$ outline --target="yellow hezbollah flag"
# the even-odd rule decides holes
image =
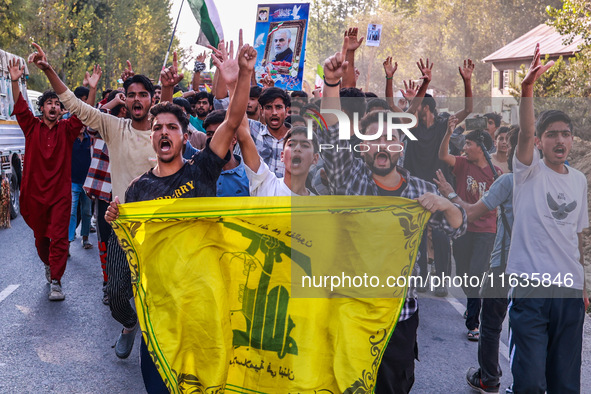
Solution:
[[[344,196],[321,196],[317,197],[249,197],[160,200],[122,205],[114,228],[130,264],[136,304],[144,339],[162,377],[171,392],[220,392],[243,393],[372,392],[383,351],[394,328],[406,295],[407,285],[398,280],[398,288],[385,281],[388,276],[405,279],[410,275],[422,234],[430,214],[412,200],[388,197]],[[335,277],[344,283],[337,287]]]

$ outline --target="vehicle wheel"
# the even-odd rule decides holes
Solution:
[[[15,219],[19,215],[20,211],[20,206],[19,202],[20,190],[18,183],[17,177],[15,173],[12,173],[10,180],[10,216],[11,220]]]

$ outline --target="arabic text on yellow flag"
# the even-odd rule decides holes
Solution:
[[[315,392],[372,392],[383,351],[393,330],[405,298],[407,287],[384,287],[387,276],[406,277],[410,274],[429,213],[412,200],[387,197],[323,196],[310,198],[282,197],[256,198],[205,198],[150,201],[123,205],[114,228],[130,263],[136,304],[144,339],[161,375],[171,392],[235,392],[240,393]],[[352,283],[345,288],[315,287],[329,275],[352,278]],[[367,275],[379,277],[380,285],[367,283]]]

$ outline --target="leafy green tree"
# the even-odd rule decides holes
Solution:
[[[432,0],[382,0],[376,5],[364,5],[368,8],[356,10],[354,1],[338,0],[314,0],[311,7],[310,24],[308,38],[307,66],[306,79],[313,80],[315,66],[340,47],[343,33],[346,27],[358,27],[364,36],[366,27],[370,23],[383,24],[383,29],[380,48],[363,46],[356,53],[356,66],[361,71],[357,86],[381,95],[384,90],[383,70],[381,64],[387,56],[392,56],[399,66],[394,79],[399,88],[403,79],[419,77],[415,62],[421,57],[430,59],[435,63],[432,87],[441,95],[460,95],[463,91],[463,85],[457,67],[468,57],[476,63],[473,80],[473,91],[476,96],[486,97],[490,95],[490,65],[480,62],[483,58],[547,20],[546,5],[558,6],[560,0],[506,0],[484,3],[479,0],[468,0],[451,2]],[[340,10],[347,10],[348,14]]]
[[[566,61],[561,56],[550,69],[543,74],[534,86],[535,108],[537,113],[550,109],[562,110],[572,118],[575,134],[586,140],[591,140],[591,119],[589,119],[589,97],[591,97],[591,88],[588,83],[588,71],[591,66],[591,53],[590,49],[585,49]],[[521,84],[512,84],[512,94],[518,101],[521,94]],[[523,66],[517,78],[521,79],[526,75],[527,69]],[[542,63],[545,64],[550,60],[547,55]]]
[[[0,34],[0,48],[25,57],[32,51],[30,44],[33,39],[45,49],[49,59],[58,74],[68,86],[73,87],[81,85],[86,71],[90,71],[95,64],[100,64],[104,72],[98,89],[108,87],[113,88],[119,86],[117,80],[126,64],[126,60],[130,60],[136,73],[143,73],[157,81],[172,31],[172,23],[169,13],[172,0],[3,0],[0,6],[3,17],[3,28]],[[30,70],[29,87],[42,91],[48,86],[45,77],[32,67]],[[179,41],[175,39],[172,50],[177,49]]]
[[[555,27],[557,31],[566,36],[565,43],[571,44],[575,36],[580,35],[584,39],[587,46],[591,45],[591,32],[589,29],[589,24],[591,21],[591,3],[586,0],[563,0],[561,8],[556,8],[548,5],[547,11],[551,19],[550,24]]]

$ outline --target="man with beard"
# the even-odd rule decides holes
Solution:
[[[283,89],[272,87],[262,91],[258,101],[262,109],[261,116],[265,120],[265,124],[253,120],[249,120],[250,132],[260,156],[274,174],[278,177],[284,177],[285,166],[281,159],[281,153],[283,149],[283,140],[289,129],[285,122],[287,111],[292,103],[289,96]]]
[[[133,202],[167,198],[212,197],[216,195],[216,182],[231,155],[229,149],[236,130],[243,120],[247,101],[246,92],[256,59],[256,51],[249,44],[240,48],[237,56],[240,69],[237,82],[236,94],[232,95],[227,113],[227,118],[215,130],[209,144],[189,161],[184,160],[182,156],[182,148],[188,137],[187,131],[188,119],[183,113],[181,107],[165,102],[151,108],[152,133],[151,134],[152,146],[157,156],[157,165],[153,168],[133,181],[126,192],[126,202]],[[141,350],[141,368],[147,393],[163,393],[168,391],[152,359],[143,340]],[[117,205],[119,202],[117,196],[104,217],[109,223],[117,218],[119,213]]]
[[[161,100],[162,88],[160,85],[156,85],[154,86],[153,105],[159,104]]]
[[[9,62],[9,71],[12,84],[12,92],[15,105],[13,112],[25,136],[26,152],[20,197],[21,215],[33,231],[38,255],[45,265],[46,280],[50,283],[49,301],[60,301],[65,299],[61,286],[61,279],[66,267],[68,252],[68,234],[70,211],[72,198],[71,189],[71,159],[73,142],[79,136],[83,124],[75,115],[66,120],[58,120],[61,113],[61,104],[55,92],[47,91],[38,100],[39,109],[42,114],[41,119],[35,117],[30,110],[19,89],[19,81],[24,73],[24,66],[14,59]],[[29,63],[33,63],[42,70],[48,72],[49,66],[39,54],[33,53],[29,58]],[[39,50],[38,44],[32,44]]]
[[[390,141],[387,136],[386,112],[378,111],[367,115],[361,122],[362,133],[375,136],[381,125],[383,134],[369,144],[364,143],[362,158],[355,158],[348,140],[340,140],[336,116],[324,116],[329,130],[323,129],[318,133],[320,146],[333,146],[333,149],[322,149],[321,153],[331,193],[336,195],[339,190],[347,195],[396,196],[414,199],[433,214],[428,224],[435,228],[442,228],[445,233],[454,238],[459,236],[465,231],[467,219],[465,212],[461,207],[438,195],[437,187],[433,184],[412,176],[408,171],[396,165],[404,143],[400,139],[400,131],[393,133]],[[418,323],[418,306],[414,288],[410,286],[408,290],[407,298],[394,331],[385,349],[376,379],[375,393],[408,393],[414,382],[414,360],[418,354],[416,338]],[[345,60],[349,37],[345,37],[342,51],[327,59],[324,64],[323,108],[340,110],[339,87],[341,79],[347,70],[348,64]]]
[[[46,65],[44,71],[54,89],[68,110],[79,117],[85,125],[97,131],[109,147],[113,195],[123,196],[125,191],[132,180],[155,165],[156,158],[150,143],[150,124],[148,113],[152,103],[153,93],[153,85],[148,77],[141,75],[134,75],[126,79],[123,86],[126,98],[125,103],[130,119],[123,119],[102,112],[77,99],[72,92],[68,89],[49,65],[42,50],[38,48],[37,61]],[[115,235],[113,233],[109,240],[107,258],[107,273],[108,277],[107,292],[112,316],[124,326],[115,347],[116,356],[126,358],[130,354],[137,329],[137,316],[129,301],[132,296],[131,278],[128,263]]]
[[[190,121],[191,125],[201,132],[205,133],[205,130],[203,126],[203,122],[208,114],[213,110],[213,96],[206,92],[199,92],[192,97],[191,103],[194,104],[194,112],[197,116],[190,116]]]
[[[246,112],[248,119],[256,121],[260,121],[260,108],[258,100],[262,92],[262,88],[257,85],[251,86],[250,90],[249,99],[247,106]]]
[[[280,29],[274,33],[273,38],[273,45],[275,53],[275,58],[271,61],[280,61],[293,62],[293,52],[290,47],[291,39],[291,31],[288,29]]]

